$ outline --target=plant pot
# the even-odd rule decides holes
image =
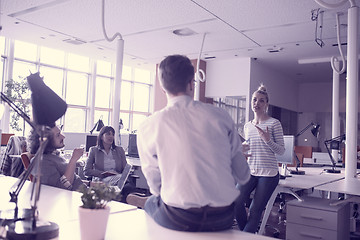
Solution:
[[[106,229],[110,211],[110,209],[107,205],[104,209],[89,209],[81,207],[79,207],[79,217],[80,227],[81,239],[84,240],[97,240],[104,239],[105,237]]]

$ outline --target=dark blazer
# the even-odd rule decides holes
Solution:
[[[84,173],[86,176],[97,177],[102,178],[101,173],[105,171],[104,168],[104,157],[105,153],[97,146],[95,146],[90,148],[89,153],[85,166]],[[120,174],[121,174],[124,168],[127,163],[126,159],[125,152],[122,147],[118,146],[117,145],[115,149],[111,149],[113,157],[114,157],[115,161],[115,170]]]

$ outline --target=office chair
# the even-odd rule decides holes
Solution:
[[[29,153],[31,152],[25,152],[21,154],[21,159],[25,169],[28,169],[28,167],[30,163],[31,158],[35,155],[31,154]],[[31,173],[29,176],[29,180],[32,181],[33,181],[33,176]]]
[[[22,136],[17,136],[11,135],[8,140],[1,164],[1,173],[5,175],[15,177],[19,177],[22,173],[24,171],[24,167],[21,161],[20,156],[25,150],[26,152],[26,138]]]

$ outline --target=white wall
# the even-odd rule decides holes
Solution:
[[[332,82],[328,82],[326,83],[303,83],[299,85],[299,111],[302,112],[308,111],[311,112],[332,112]],[[342,113],[346,113],[346,81],[340,81],[339,100],[340,105],[338,110]],[[360,112],[360,104],[358,104],[358,112]],[[360,102],[360,96],[359,94],[358,102]],[[359,93],[360,91],[360,84],[359,86]]]
[[[221,60],[216,60],[208,61],[206,67],[206,87],[205,96],[210,98],[213,97],[238,96],[247,96],[249,91],[250,71],[250,58],[233,58],[235,59]]]
[[[268,67],[259,60],[252,59],[251,64],[251,75],[250,94],[252,94],[259,86],[262,82],[266,86],[269,96],[269,104],[273,105],[293,111],[297,111],[298,105],[298,88],[296,83],[289,77],[284,75],[278,71],[276,71]]]
[[[322,151],[324,151],[324,141],[332,138],[332,82],[325,83],[303,83],[299,85],[299,113],[300,111],[298,124],[299,130],[312,121],[321,125],[319,137],[319,144]],[[345,134],[346,125],[346,80],[340,81],[339,93],[340,130],[340,134]],[[310,135],[306,136],[305,134],[298,138],[301,145],[309,145],[314,146],[314,141]],[[360,144],[360,136],[358,133],[358,141]],[[360,112],[360,105],[358,105],[359,109],[358,112]],[[360,130],[360,121],[358,127]],[[360,103],[360,95],[358,101]],[[359,86],[359,93],[360,91],[360,84]]]
[[[299,112],[332,112],[332,83],[327,82],[325,83],[317,83],[305,83],[299,84],[299,109],[298,107]]]
[[[251,95],[258,87],[261,82],[265,84],[269,93],[270,104],[280,107],[295,111],[297,111],[298,105],[298,86],[288,77],[283,75],[277,71],[269,68],[259,60],[255,60],[250,58],[234,58],[234,59],[211,61],[207,62],[206,89],[206,97],[244,96],[247,96],[247,116],[252,118],[252,113],[250,110],[250,100]]]
[[[61,133],[65,136],[65,140],[64,141],[65,145],[64,149],[67,150],[72,150],[77,147],[80,147],[80,145],[85,144],[86,144],[86,136],[91,134],[89,133],[81,133],[67,132],[63,132]]]
[[[298,138],[298,145],[305,145],[312,146],[316,149],[323,149],[323,141],[331,137],[332,88],[332,82],[302,83],[298,83],[289,77],[283,74],[270,68],[259,60],[247,58],[233,58],[235,59],[211,61],[207,62],[207,70],[206,97],[245,96],[249,99],[251,95],[258,87],[262,82],[266,86],[269,94],[270,104],[293,111],[299,112],[298,121],[298,133],[311,122],[322,124],[321,125],[319,140],[315,138],[311,135],[310,129]],[[341,124],[341,129],[345,129],[344,124],[345,120],[344,115],[346,111],[346,81],[340,81],[340,113],[342,113]],[[254,116],[250,110],[250,103],[247,104],[247,117],[250,119]]]

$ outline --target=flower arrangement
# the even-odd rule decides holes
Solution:
[[[80,207],[84,208],[91,209],[104,209],[109,201],[116,198],[118,194],[115,188],[107,185],[105,183],[99,182],[100,183],[93,184],[89,187],[88,188],[84,186],[79,189],[82,194],[81,198],[83,205]]]

